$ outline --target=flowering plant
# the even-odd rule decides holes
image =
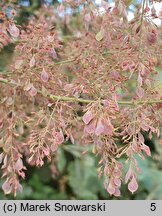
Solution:
[[[162,32],[152,21],[157,18],[161,19],[161,12],[157,14],[152,1],[143,0],[142,5],[137,5],[132,21],[128,21],[128,8],[127,1],[121,0],[114,0],[114,7],[102,0],[102,12],[92,0],[80,0],[76,1],[66,0],[61,5],[48,7],[44,5],[25,24],[19,25],[16,21],[16,16],[20,9],[18,5],[2,2],[0,30],[0,49],[10,43],[15,43],[14,56],[9,67],[10,71],[0,76],[0,146],[1,150],[0,159],[1,167],[5,181],[2,187],[6,194],[12,193],[16,195],[17,191],[22,192],[22,187],[18,179],[25,178],[25,170],[24,161],[32,166],[42,166],[46,159],[52,163],[57,162],[57,153],[60,145],[65,145],[69,139],[74,145],[93,145],[93,153],[100,157],[98,172],[98,177],[105,175],[104,186],[108,193],[115,196],[120,196],[120,189],[122,182],[128,183],[128,189],[133,193],[138,189],[137,176],[140,171],[135,155],[138,155],[142,160],[146,156],[152,156],[149,147],[145,144],[144,133],[148,133],[150,140],[155,133],[160,138],[162,102],[161,88],[158,88],[158,73],[156,67],[161,67]],[[118,159],[125,158],[125,162],[130,165],[125,177],[122,171],[124,164]]]

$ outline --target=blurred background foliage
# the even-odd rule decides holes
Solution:
[[[66,143],[60,147],[58,155],[58,161],[56,167],[57,170],[55,175],[52,174],[50,165],[47,161],[42,168],[27,167],[26,178],[22,183],[24,189],[22,194],[18,194],[16,198],[10,195],[5,196],[1,188],[0,190],[0,199],[66,199],[116,199],[162,199],[162,144],[161,147],[155,137],[151,142],[146,136],[146,144],[152,149],[152,157],[144,160],[137,158],[141,170],[141,174],[138,176],[139,188],[137,192],[132,195],[128,190],[126,185],[122,185],[121,197],[117,198],[111,197],[109,195],[105,190],[103,184],[104,178],[98,179],[97,171],[99,158],[98,158],[93,155],[91,147],[81,147],[76,144]],[[21,4],[21,9],[16,20],[20,23],[22,23],[32,15],[40,8],[41,2],[49,4],[59,3],[57,0],[46,0],[42,1],[38,0],[22,0],[14,2]],[[7,66],[11,61],[13,55],[14,43],[4,48],[4,49],[0,54],[0,73],[5,73],[7,70]],[[162,72],[161,68],[156,68],[159,75],[160,85],[162,82]],[[0,179],[0,189],[4,180]],[[125,164],[125,173],[128,169],[127,164]],[[86,154],[83,154],[84,150],[88,150]]]
[[[97,174],[98,162],[99,158],[98,158],[93,155],[91,147],[81,147],[74,144],[65,144],[60,147],[58,155],[57,170],[58,171],[56,175],[52,175],[51,171],[50,164],[46,163],[42,168],[28,167],[26,174],[26,180],[22,182],[23,187],[24,189],[22,194],[18,194],[16,198],[10,195],[5,196],[3,192],[4,191],[0,190],[0,199],[42,199],[63,199],[90,199],[94,200],[99,199],[118,199],[122,200],[129,199],[162,199],[162,185],[161,187],[162,179],[162,156],[161,159],[158,153],[157,155],[156,142],[155,140],[152,142],[145,142],[152,148],[153,152],[152,158],[147,158],[146,157],[144,161],[137,157],[141,173],[138,177],[139,187],[138,191],[132,195],[128,190],[126,185],[122,184],[121,197],[117,198],[108,196],[110,195],[105,191],[103,184],[103,178],[99,179]],[[126,163],[125,166],[125,172],[129,169]],[[85,150],[89,151],[85,154],[81,153]],[[2,184],[3,180],[0,181],[0,187]]]

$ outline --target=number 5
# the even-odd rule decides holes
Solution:
[[[151,203],[150,209],[151,211],[155,211],[156,209],[156,203]]]

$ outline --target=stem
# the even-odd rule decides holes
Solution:
[[[63,96],[59,96],[51,94],[48,95],[51,99],[60,101],[75,102],[79,102],[88,104],[91,103],[95,102],[95,100],[84,99],[80,98],[68,97]],[[39,93],[41,93],[40,91]]]
[[[6,84],[8,84],[9,83],[7,79],[0,78],[0,82]]]
[[[51,94],[47,94],[47,97],[52,98],[50,99],[59,101],[74,102],[80,102],[86,104],[93,103],[97,101],[97,100],[84,99],[80,98],[71,97],[55,95]],[[151,104],[162,103],[162,100],[158,99],[160,100],[152,100],[146,101],[142,100],[138,101],[118,101],[118,104],[121,105],[136,105],[147,104]],[[0,78],[0,82],[1,82],[5,84],[9,84],[10,82],[6,79]],[[38,90],[38,93],[44,96],[42,91]],[[101,100],[102,105],[103,103],[103,101],[105,100]],[[10,83],[13,84],[15,83]]]
[[[87,104],[92,103],[97,101],[95,100],[89,100],[80,98],[68,97],[62,96],[58,96],[51,94],[48,95],[51,99],[56,100],[62,101],[73,102],[79,102]],[[123,105],[133,105],[148,104],[162,103],[162,100],[152,100],[146,101],[143,100],[135,102],[131,101],[118,101],[118,104]],[[103,103],[102,99],[101,102],[102,103]],[[39,93],[41,93],[40,91]]]
[[[142,9],[141,19],[140,24],[141,31],[140,34],[140,39],[142,35],[142,27],[144,16],[144,9],[146,1],[147,0],[143,0]],[[141,40],[140,43],[141,45]]]
[[[74,58],[72,59],[65,60],[63,61],[56,62],[53,64],[58,65],[63,64],[75,61],[77,59]]]
[[[142,26],[144,14],[144,9],[146,1],[147,0],[143,0],[142,8],[141,21],[141,26]]]

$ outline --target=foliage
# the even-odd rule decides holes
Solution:
[[[99,182],[97,175],[97,168],[98,158],[94,158],[90,148],[84,157],[81,153],[83,149],[79,149],[78,147],[73,145],[68,144],[61,148],[60,148],[63,153],[62,157],[60,157],[57,166],[59,173],[57,176],[51,175],[50,164],[46,164],[42,167],[37,169],[33,168],[28,169],[26,173],[26,181],[23,182],[23,193],[18,193],[16,198],[10,195],[6,196],[0,190],[0,199],[54,199],[103,199],[115,199],[114,197],[110,197],[108,193],[107,194],[102,185],[103,185],[103,177]],[[139,188],[138,192],[132,195],[129,193],[127,188],[123,184],[122,191],[122,195],[117,199],[161,199],[162,197],[161,189],[162,173],[160,167],[158,169],[158,164],[155,160],[151,160],[147,158],[143,161],[137,158],[140,167],[143,171],[139,177]],[[70,152],[71,148],[75,149],[75,153]],[[125,173],[129,167],[125,166]],[[0,184],[2,184],[1,180]]]
[[[100,193],[103,197],[107,196],[101,187],[101,181],[97,179],[104,177],[103,184],[108,193],[117,197],[121,196],[121,184],[125,182],[132,194],[138,189],[137,175],[149,167],[145,163],[142,171],[139,166],[140,160],[144,160],[145,156],[151,156],[150,148],[145,142],[145,133],[151,140],[154,135],[160,138],[162,103],[161,89],[156,87],[158,74],[157,69],[161,67],[161,54],[162,40],[160,28],[154,25],[152,20],[157,18],[161,19],[161,13],[157,14],[152,1],[143,0],[142,4],[136,6],[133,20],[129,21],[127,13],[127,1],[115,0],[113,7],[106,2],[102,0],[103,14],[93,1],[86,0],[74,1],[68,0],[57,6],[42,6],[27,22],[20,25],[16,22],[16,16],[20,9],[18,4],[0,3],[2,7],[0,29],[0,50],[11,43],[15,43],[14,55],[7,72],[0,77],[0,96],[1,100],[0,107],[0,146],[2,151],[0,155],[0,161],[2,165],[2,177],[6,179],[2,186],[4,194],[22,192],[22,186],[19,182],[20,178],[24,179],[26,171],[30,166],[42,167],[47,159],[51,164],[50,166],[53,176],[57,176],[59,172],[68,171],[68,175],[59,181],[63,192],[62,195],[55,190],[60,198],[67,197],[64,188],[67,182],[74,196],[80,199],[96,199]],[[92,149],[93,154],[100,158],[98,162],[98,178],[95,171],[96,161],[91,154],[77,153],[84,149]],[[39,190],[41,186],[38,176],[34,175],[29,184]],[[67,163],[67,152],[76,156],[75,161]],[[46,197],[51,193],[50,187],[46,185]],[[35,198],[40,196],[36,193]]]

